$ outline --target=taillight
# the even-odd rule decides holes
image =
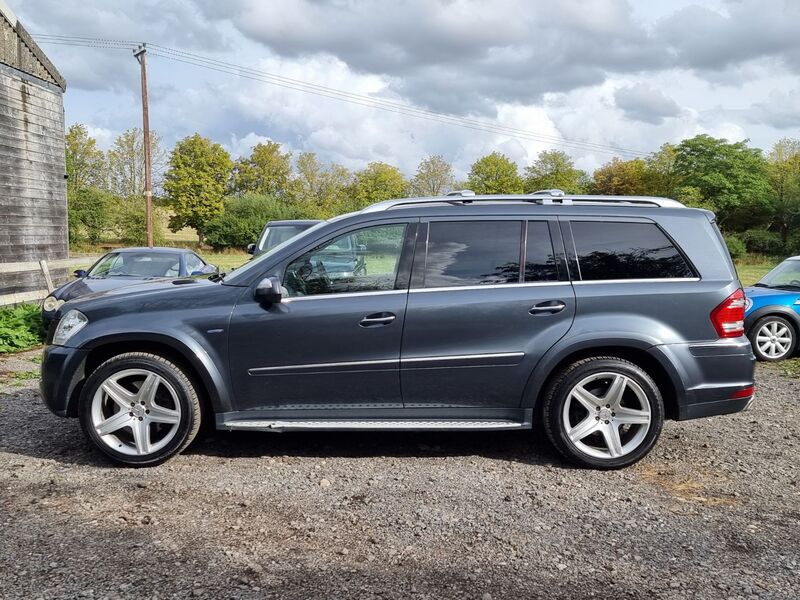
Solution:
[[[733,393],[730,397],[730,399],[739,399],[748,398],[752,397],[755,393],[755,386],[749,386]]]
[[[742,336],[744,332],[745,304],[745,295],[741,288],[735,291],[721,303],[711,312],[710,317],[713,325],[719,336],[723,338]]]

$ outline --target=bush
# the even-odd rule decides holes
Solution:
[[[95,245],[100,243],[102,235],[113,223],[113,217],[115,198],[109,193],[93,187],[79,189],[74,195],[68,199],[68,229],[70,244],[75,244],[86,241]]]
[[[735,235],[725,235],[725,241],[732,259],[738,259],[742,257],[746,254],[747,248],[741,238]]]
[[[302,218],[298,208],[285,202],[266,195],[250,193],[239,197],[231,197],[226,199],[224,213],[210,221],[207,225],[205,231],[205,242],[217,250],[230,247],[243,248],[256,241],[265,224],[269,221]]]
[[[762,229],[752,229],[743,233],[741,237],[745,245],[748,252],[773,256],[782,255],[785,251],[783,243],[779,234],[777,233]]]
[[[24,304],[11,308],[0,308],[0,353],[5,353],[22,351],[43,343],[46,333],[43,324],[40,307],[35,304]]]
[[[115,227],[119,239],[123,244],[131,246],[145,246],[147,242],[146,219],[146,207],[144,198],[131,198],[133,199],[120,200],[116,210]],[[153,206],[153,233],[154,245],[163,245],[165,240],[164,219],[160,208]]]
[[[795,255],[800,255],[800,232],[790,235],[787,242],[786,251],[788,254]]]

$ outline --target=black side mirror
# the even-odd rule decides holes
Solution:
[[[82,278],[87,276],[87,271],[83,269],[79,269],[74,271],[74,274],[76,278]]]
[[[262,279],[258,284],[255,291],[255,299],[262,304],[276,304],[282,302],[282,289],[280,280],[275,276]]]
[[[256,247],[254,243],[252,243],[247,245],[246,250],[249,254],[253,254],[255,253],[255,249]]]

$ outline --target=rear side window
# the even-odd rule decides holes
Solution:
[[[524,278],[526,282],[554,281],[558,279],[555,257],[548,223],[544,221],[532,221],[527,223],[527,235]]]
[[[430,222],[429,227],[428,247],[425,269],[424,288],[515,283],[520,281],[521,222],[517,221],[461,221],[457,222]]]
[[[656,225],[651,223],[583,221],[572,221],[571,226],[578,258],[581,280],[637,279],[646,278],[690,278],[696,276],[676,247]]]

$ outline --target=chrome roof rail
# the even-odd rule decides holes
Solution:
[[[610,205],[675,208],[687,208],[680,202],[672,199],[646,196],[621,196],[579,195],[553,194],[561,190],[545,190],[526,195],[475,195],[469,189],[455,192],[451,192],[444,196],[414,198],[392,199],[376,203],[366,207],[360,212],[378,212],[401,206],[444,203],[461,205],[482,202],[522,202],[534,204],[561,206],[588,204],[605,204]]]
[[[553,188],[555,189],[547,189],[534,191],[530,195],[536,196],[541,195],[547,195],[553,197],[564,197],[565,193],[562,190]]]

